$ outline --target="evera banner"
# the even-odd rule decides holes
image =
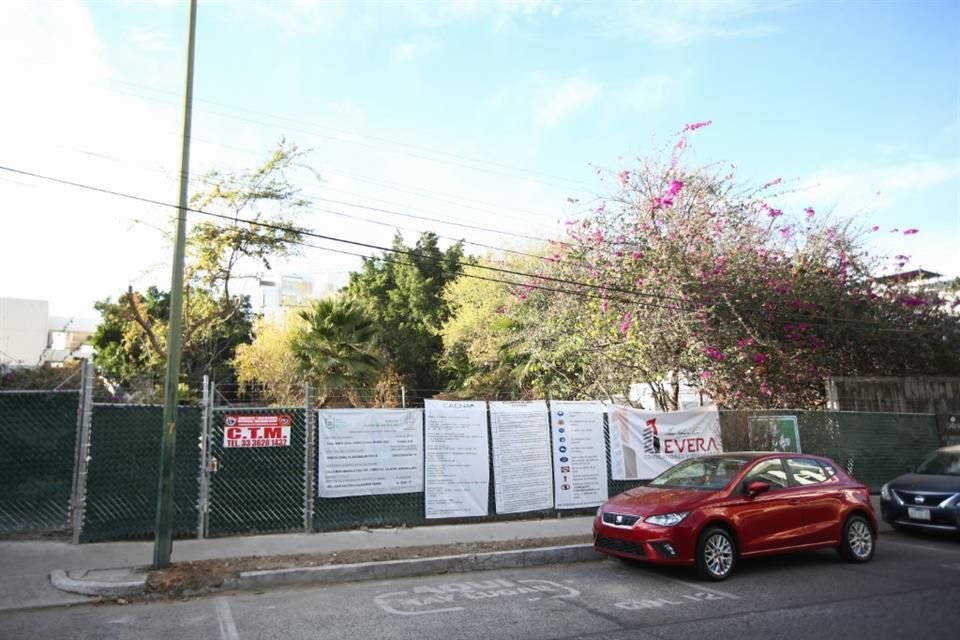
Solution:
[[[571,509],[598,506],[608,499],[608,488],[606,466],[606,448],[604,438],[604,405],[598,402],[551,401],[550,408],[553,448],[555,508],[560,509]]]
[[[525,402],[489,402],[491,431],[493,438],[493,453],[496,509],[497,513],[511,513],[550,509],[554,504],[551,477],[550,429],[546,402],[541,400]]]
[[[475,517],[488,515],[489,489],[489,439],[487,427],[487,407],[485,401],[453,401],[425,400],[425,518]]]
[[[331,498],[351,496],[423,492],[423,409],[331,409],[317,411],[318,427],[318,496]]]
[[[612,477],[616,480],[645,480],[653,478],[672,466],[684,460],[709,454],[722,452],[719,417],[717,407],[705,407],[687,411],[669,412],[650,412],[612,404],[608,409]]]

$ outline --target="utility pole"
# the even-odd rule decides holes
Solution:
[[[188,200],[189,154],[190,150],[194,59],[197,1],[190,0],[186,80],[183,121],[183,131],[180,170],[180,183],[176,232],[175,236],[170,301],[166,371],[164,394],[163,429],[158,500],[155,534],[153,568],[158,569],[169,564],[172,550],[172,537],[174,506],[174,483],[176,430],[181,343],[186,224]]]

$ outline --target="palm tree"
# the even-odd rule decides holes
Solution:
[[[310,308],[299,313],[306,324],[303,330],[293,342],[293,350],[301,370],[318,388],[320,405],[332,396],[346,397],[355,405],[356,389],[371,388],[377,381],[382,360],[377,344],[380,333],[379,327],[371,318],[367,308],[357,301],[346,297],[339,296],[313,302]]]

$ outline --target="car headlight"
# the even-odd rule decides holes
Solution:
[[[891,484],[889,482],[882,485],[880,493],[881,493],[881,498],[885,500],[891,500],[892,498],[889,485]]]
[[[671,527],[680,523],[683,519],[689,515],[689,512],[679,512],[675,513],[672,513],[649,516],[645,518],[645,521],[651,524],[667,527]]]
[[[597,509],[596,516],[597,518],[601,518],[602,516],[603,511],[603,507],[602,505]]]

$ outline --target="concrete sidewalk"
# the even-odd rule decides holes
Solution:
[[[371,529],[337,532],[305,534],[301,533],[174,541],[173,562],[255,556],[309,554],[405,547],[517,540],[589,535],[592,528],[592,517],[560,518],[398,528]],[[0,611],[84,603],[90,602],[91,598],[60,591],[50,583],[50,574],[59,570],[66,573],[91,570],[145,567],[152,563],[153,542],[121,542],[78,545],[52,541],[0,541]],[[879,533],[892,531],[891,527],[881,519]],[[872,496],[873,505],[879,519],[879,496]]]
[[[174,542],[172,558],[173,562],[237,557],[318,553],[403,547],[590,535],[592,517],[571,517],[531,520],[451,525],[438,525],[409,528],[372,529],[338,532],[303,534],[281,534],[195,540],[178,540]],[[145,566],[153,561],[153,542],[121,542],[74,545],[64,542],[42,541],[0,541],[0,611],[6,610],[85,603],[91,598],[62,592],[51,585],[49,575],[56,570],[75,571]]]

